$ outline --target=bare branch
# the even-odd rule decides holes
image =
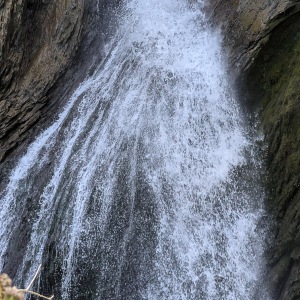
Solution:
[[[24,293],[28,293],[39,297],[47,300],[52,300],[54,299],[54,295],[53,295],[49,297],[47,297],[45,296],[30,290],[30,288],[31,288],[39,273],[41,269],[41,267],[42,265],[40,264],[33,278],[30,283],[26,289],[19,289],[17,290]]]
[[[50,296],[52,297],[47,297],[35,292],[25,289],[19,289],[17,290],[25,293],[27,293],[32,294],[44,299],[51,300],[55,299],[54,298],[54,295]]]
[[[40,264],[34,276],[29,285],[25,290],[29,290],[33,284],[41,269],[41,266],[43,265]]]

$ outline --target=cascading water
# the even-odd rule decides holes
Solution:
[[[262,189],[252,180],[258,176],[253,144],[243,120],[242,114],[227,82],[218,33],[211,32],[201,11],[202,2],[181,0],[127,0],[124,4],[117,32],[106,49],[106,57],[96,71],[79,86],[56,121],[36,139],[11,173],[8,185],[1,195],[0,227],[1,247],[1,267],[5,269],[6,264],[15,264],[16,281],[20,285],[27,284],[40,262],[45,270],[40,283],[44,290],[54,289],[57,299],[189,299],[255,299],[260,280],[263,246],[263,237],[258,227],[262,212]],[[27,220],[20,220],[20,215],[27,215]]]

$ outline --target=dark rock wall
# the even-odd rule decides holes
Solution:
[[[101,59],[101,50],[104,42],[108,37],[114,22],[110,20],[111,13],[118,4],[119,0],[60,0],[56,1],[42,0],[0,0],[0,181],[4,179],[11,164],[15,161],[15,157],[26,145],[52,118],[67,98],[68,93],[85,77],[92,64]]]
[[[269,261],[271,269],[270,277],[276,299],[300,299],[300,188],[300,66],[300,14],[297,14],[275,29],[268,42],[264,47],[247,74],[246,81],[251,95],[260,105],[262,122],[265,130],[266,140],[268,145],[267,160],[268,176],[267,180],[269,191],[268,205],[271,213],[276,216],[275,241],[269,254]]]
[[[269,250],[270,281],[274,294],[274,299],[300,299],[300,194],[299,190],[300,156],[300,0],[209,0],[207,10],[213,24],[221,27],[224,33],[224,43],[234,75],[247,97],[247,101],[259,109],[268,148],[266,165],[268,170],[267,184],[269,189],[268,206],[276,221],[272,245]],[[101,60],[101,46],[113,29],[106,26],[111,23],[110,14],[119,1],[98,0],[60,0],[56,1],[42,0],[0,0],[0,180],[6,176],[6,167],[39,130],[47,123],[63,103],[67,96],[97,61]],[[100,7],[96,12],[95,7]]]
[[[267,146],[266,157],[267,176],[266,181],[268,192],[267,207],[275,222],[270,233],[270,246],[267,254],[269,269],[268,281],[274,299],[296,300],[300,298],[300,149],[300,15],[299,11],[300,1],[278,0],[271,1],[263,0],[258,1],[218,0],[211,0],[209,11],[213,23],[221,27],[224,33],[224,44],[230,60],[230,66],[241,92],[241,97],[245,98],[249,107],[257,110],[265,133],[265,142]]]
[[[109,38],[114,29],[114,10],[118,7],[119,0],[96,0],[24,1],[0,1],[0,137],[0,190],[8,175],[10,169],[20,154],[26,149],[26,145],[43,129],[51,122],[70,94],[86,76],[92,72],[94,67],[103,57],[103,45]],[[31,228],[30,222],[36,203],[34,193],[30,199],[17,200],[21,207],[19,219],[15,231],[11,232],[11,240],[8,246],[8,254],[4,264],[4,271],[15,277],[18,267],[23,259]],[[44,277],[46,282],[43,286],[54,287],[54,279],[60,284],[60,274],[53,276],[53,262],[51,261]],[[49,250],[56,257],[51,238]],[[9,259],[11,251],[13,254],[14,260]],[[57,291],[58,297],[61,292]]]
[[[300,11],[300,0],[212,0],[208,0],[209,5],[207,9],[213,23],[220,27],[225,35],[223,43],[229,57],[230,64],[237,73],[235,74],[240,74],[241,70],[244,70],[250,66],[259,52],[263,44],[267,42],[273,29],[290,17]]]
[[[71,58],[77,49],[81,35],[83,12],[83,1],[72,0],[60,1],[52,1],[6,0],[1,2],[1,19],[0,38],[1,42],[0,63],[0,114],[1,118],[0,133],[0,161],[21,142],[26,138],[26,133],[41,117],[41,109],[46,105],[48,92],[68,66]]]

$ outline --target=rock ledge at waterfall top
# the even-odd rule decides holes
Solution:
[[[265,134],[265,141],[267,145],[266,162],[268,175],[266,179],[268,190],[267,208],[274,217],[275,223],[273,231],[270,235],[270,246],[267,253],[269,267],[268,278],[274,299],[300,300],[300,176],[300,43],[300,1],[277,0],[273,1],[259,1],[211,0],[210,13],[214,24],[221,25],[224,35],[224,45],[230,60],[230,65],[241,90],[241,96],[245,98],[249,106],[258,109]]]

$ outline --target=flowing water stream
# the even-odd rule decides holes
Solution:
[[[126,0],[120,13],[118,29],[106,48],[106,56],[95,72],[78,87],[55,122],[37,138],[17,164],[1,197],[0,224],[0,257],[1,269],[14,261],[16,282],[20,285],[28,283],[37,267],[42,262],[44,271],[40,277],[40,287],[47,292],[55,291],[57,299],[146,299],[150,300],[237,299],[265,299],[260,284],[263,261],[263,231],[258,227],[263,211],[263,192],[258,183],[260,163],[256,157],[255,139],[247,127],[243,114],[228,82],[220,43],[221,37],[210,29],[201,11],[202,1],[172,0]]]

